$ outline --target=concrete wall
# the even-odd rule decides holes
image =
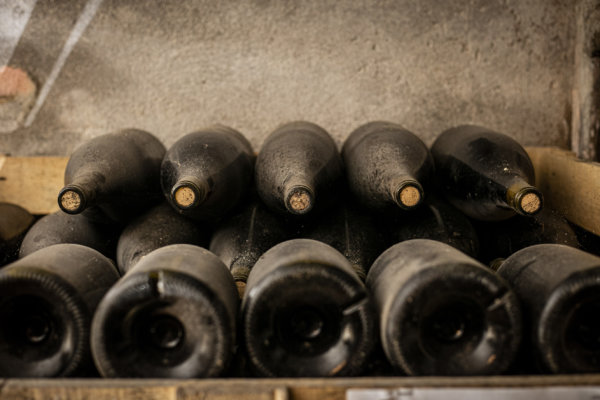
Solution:
[[[126,127],[138,127],[156,134],[168,146],[185,133],[218,122],[240,129],[258,150],[265,136],[281,123],[297,119],[311,120],[329,130],[339,144],[357,125],[377,118],[399,122],[429,143],[445,128],[462,123],[478,123],[512,135],[525,144],[568,146],[574,71],[575,13],[576,0],[377,0],[304,0],[202,1],[76,0],[70,1],[0,0],[0,26],[8,26],[9,17],[27,20],[19,40],[0,29],[0,53],[13,46],[9,64],[27,71],[38,88],[32,97],[18,103],[24,113],[1,107],[0,152],[16,155],[68,155],[78,143],[96,135]],[[5,94],[5,106],[15,98]]]

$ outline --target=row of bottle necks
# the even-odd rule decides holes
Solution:
[[[188,135],[166,150],[146,132],[130,130],[93,139],[76,150],[70,158],[58,204],[70,214],[58,213],[42,218],[30,229],[20,248],[21,259],[0,271],[0,294],[1,338],[0,375],[47,376],[81,374],[92,356],[102,376],[149,376],[182,377],[214,376],[225,373],[233,353],[243,354],[253,374],[271,376],[327,376],[360,374],[380,347],[396,371],[412,374],[499,374],[523,360],[536,359],[543,370],[554,372],[596,372],[600,332],[590,316],[600,301],[592,294],[598,258],[567,246],[530,247],[509,257],[497,274],[473,259],[481,244],[498,244],[498,235],[482,240],[485,234],[506,232],[505,250],[487,254],[506,257],[533,239],[522,228],[543,233],[534,240],[578,245],[573,232],[556,215],[540,213],[543,197],[533,186],[533,168],[524,150],[507,136],[472,126],[451,129],[440,136],[430,151],[413,135],[394,124],[380,122],[367,124],[350,135],[342,150],[349,191],[341,189],[339,154],[329,135],[311,123],[286,124],[267,139],[257,157],[254,181],[259,200],[248,194],[254,159],[238,149],[244,137],[223,126]],[[114,249],[113,233],[154,201],[158,176],[169,203],[156,207],[126,225],[118,241],[116,259],[119,270],[98,266],[101,256],[77,245],[52,245],[56,243],[80,243],[110,254]],[[496,221],[493,229],[479,221],[483,235],[475,235],[471,220],[429,192],[425,200],[423,182],[431,182],[435,157],[439,193],[473,218]],[[384,252],[383,230],[394,233],[392,242],[405,241]],[[218,226],[208,247],[213,253],[184,243],[207,245],[211,224]],[[291,226],[295,236],[312,238],[286,241]],[[235,286],[243,298],[239,316]],[[249,207],[239,205],[241,198],[255,200]],[[108,218],[121,224],[103,224]],[[510,280],[509,271],[520,271]],[[437,240],[407,240],[418,237]]]

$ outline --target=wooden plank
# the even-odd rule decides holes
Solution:
[[[63,187],[64,173],[68,158],[64,157],[10,157],[0,156],[0,201],[17,204],[34,214],[48,214],[58,210],[57,198],[59,190]]]
[[[536,185],[543,194],[546,205],[555,209],[565,215],[567,219],[576,224],[595,234],[600,236],[600,164],[577,159],[575,155],[568,151],[556,148],[530,147],[527,150],[534,164],[536,172]]]
[[[7,379],[0,383],[0,399],[63,399],[67,400],[149,399],[184,400],[202,399],[209,400],[230,400],[242,398],[253,400],[344,400],[348,389],[366,389],[375,388],[388,389],[411,388],[492,388],[563,387],[568,386],[579,387],[600,385],[600,374],[592,375],[558,375],[470,377],[381,377],[335,378],[263,379],[213,379],[181,380],[141,379],[46,379],[42,380],[20,379]]]

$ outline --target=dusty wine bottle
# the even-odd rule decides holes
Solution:
[[[579,242],[576,234],[565,218],[555,211],[544,207],[542,211],[534,216],[528,217],[517,215],[506,220],[494,222],[480,222],[475,224],[477,229],[481,245],[481,261],[488,262],[498,258],[506,258],[520,249],[538,244],[564,244],[572,247],[579,248]]]
[[[294,239],[279,244],[268,250],[258,261],[250,272],[242,305],[242,318],[244,341],[250,363],[260,376],[345,376],[358,374],[372,349],[375,335],[374,316],[366,289],[345,257],[329,245],[311,239]]]
[[[412,239],[430,239],[445,243],[476,259],[479,254],[479,240],[477,232],[468,218],[458,210],[438,197],[430,194],[420,207],[411,213],[402,213],[391,216],[388,220],[388,230],[391,241],[396,243]]]
[[[349,200],[316,221],[305,224],[298,235],[302,238],[317,240],[333,247],[347,258],[359,278],[364,282],[368,270],[374,261],[387,246],[383,228],[376,223],[374,218]]]
[[[533,165],[528,155],[518,142],[508,136],[482,127],[471,125],[464,125],[443,131],[435,141],[431,149],[434,158],[439,185],[449,202],[471,218],[480,220],[493,221],[507,219],[516,213],[527,216],[536,214],[542,207],[542,195],[533,185],[535,177]]]
[[[315,124],[304,121],[296,121],[280,126],[266,138],[258,155],[256,164],[255,179],[258,194],[265,204],[274,211],[296,215],[303,215],[308,213],[318,204],[317,208],[325,209],[333,204],[338,190],[342,181],[343,166],[339,152],[335,143],[327,131]]]
[[[229,127],[218,125],[188,134],[181,138],[168,149],[161,167],[161,182],[164,195],[172,206],[183,215],[196,220],[215,220],[227,214],[245,195],[252,181],[255,157],[251,145],[241,133]]]
[[[154,207],[138,217],[125,227],[118,240],[116,255],[117,264],[121,274],[125,274],[144,256],[158,248],[173,244],[190,244],[200,246],[207,246],[212,228],[206,224],[202,225],[179,214],[168,204],[164,202]]]
[[[541,244],[525,248],[508,257],[499,267],[498,273],[508,280],[521,300],[528,330],[526,337],[545,370],[555,373],[588,373],[600,371],[600,324],[597,319],[600,308],[600,258],[569,246],[557,244]]]
[[[238,299],[235,284],[229,271],[216,255],[200,247],[187,244],[175,244],[160,248],[146,255],[107,293],[98,307],[92,323],[91,348],[95,363],[101,375],[105,377],[140,377],[185,378],[212,377],[219,375],[227,368],[234,350]]]
[[[160,199],[160,186],[159,182],[160,166],[166,149],[156,137],[145,131],[134,129],[126,129],[117,132],[96,137],[82,144],[71,155],[65,171],[65,185],[58,195],[58,204],[63,211],[70,214],[77,214],[85,211],[86,216],[103,221],[107,218],[113,222],[122,223],[130,219]]]
[[[447,244],[427,239],[413,239],[396,244],[384,252],[372,265],[366,280],[379,314],[381,341],[386,355],[393,366],[409,375],[480,375],[501,373],[509,367],[517,352],[521,337],[521,317],[517,298],[503,279],[483,265]]]
[[[396,206],[406,210],[411,209],[419,205],[424,196],[423,186],[429,181],[433,172],[433,161],[427,146],[415,135],[397,124],[381,121],[374,121],[363,125],[352,132],[343,145],[342,153],[350,189],[361,203],[366,207],[376,210],[385,210]]]
[[[107,224],[92,220],[80,214],[74,215],[68,214],[60,211],[44,216],[35,223],[24,237],[19,253],[20,258],[28,255],[40,249],[56,244],[70,243],[83,245],[95,249],[104,255],[109,258],[114,259],[116,243],[120,232],[120,228],[112,224]]]
[[[112,262],[94,249],[75,244],[57,244],[40,250],[14,262],[0,271],[0,377],[46,377],[78,375],[91,366],[89,347],[89,332],[92,315],[99,301],[106,292],[118,280],[118,273]]]
[[[35,220],[33,215],[23,208],[15,204],[0,202],[0,267],[15,260],[18,256],[20,247],[23,239]]]
[[[288,234],[280,218],[276,217],[259,201],[255,201],[227,219],[215,230],[210,243],[209,250],[219,256],[230,270],[237,285],[239,296],[243,297],[249,272],[262,254],[275,245],[288,239]]]

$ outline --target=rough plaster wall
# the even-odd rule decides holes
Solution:
[[[568,146],[575,26],[575,2],[570,0],[468,0],[452,1],[426,0],[372,1],[368,0],[244,1],[168,1],[105,0],[68,58],[33,124],[10,133],[0,133],[0,151],[20,155],[66,155],[84,139],[124,127],[138,127],[154,133],[168,146],[185,133],[216,122],[231,125],[246,134],[257,150],[265,136],[281,123],[297,119],[312,120],[330,131],[339,145],[352,129],[369,120],[382,119],[401,123],[430,143],[444,128],[463,123],[478,123],[509,134],[527,144]],[[57,56],[86,1],[38,1],[10,63],[28,71],[41,88]]]

